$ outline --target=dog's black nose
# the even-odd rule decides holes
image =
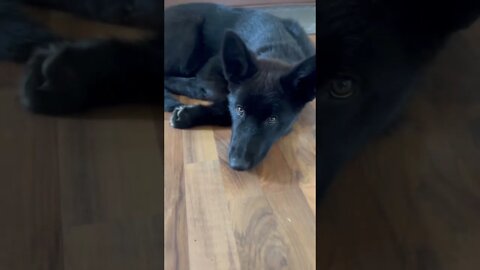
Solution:
[[[242,171],[246,170],[250,168],[250,162],[249,162],[245,160],[235,158],[231,158],[229,162],[230,167],[235,170]]]

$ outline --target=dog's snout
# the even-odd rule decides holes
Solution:
[[[237,158],[232,158],[229,160],[229,164],[232,169],[240,171],[248,170],[250,167],[251,163],[246,160]]]

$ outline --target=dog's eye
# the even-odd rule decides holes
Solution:
[[[333,80],[331,90],[330,92],[332,97],[336,98],[343,99],[347,98],[353,95],[355,89],[353,80],[349,78],[341,78],[343,79],[339,79]]]
[[[236,107],[236,111],[239,116],[244,116],[245,112],[244,108],[242,106],[238,105]]]
[[[275,116],[271,116],[268,118],[267,119],[265,123],[268,125],[272,125],[277,123],[277,117]]]

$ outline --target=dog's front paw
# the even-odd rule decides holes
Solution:
[[[182,106],[177,106],[173,111],[170,120],[170,125],[175,128],[180,129],[185,129],[190,128],[194,126],[194,110],[196,106],[197,105],[180,105]]]

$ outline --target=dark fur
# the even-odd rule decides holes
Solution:
[[[410,94],[410,86],[419,72],[437,52],[451,33],[469,26],[478,17],[480,2],[475,0],[438,1],[422,0],[418,1],[408,0],[326,0],[317,2],[317,57],[320,69],[317,73],[317,147],[318,189],[321,194],[328,186],[341,165],[372,138],[381,134],[398,115]],[[212,107],[182,107],[165,89],[164,110],[176,110],[173,119],[174,125],[186,127],[202,124],[215,124],[228,125],[232,118],[224,111],[229,102],[223,98],[227,93],[220,91],[206,91],[213,89],[227,89],[225,78],[230,78],[230,87],[236,102],[255,95],[256,91],[262,83],[266,85],[266,90],[292,88],[291,79],[278,79],[288,73],[295,74],[290,66],[309,55],[309,49],[303,33],[296,24],[284,20],[281,28],[293,36],[297,36],[297,47],[305,54],[299,58],[287,59],[277,55],[284,63],[254,62],[260,70],[270,70],[269,76],[259,76],[238,85],[231,83],[238,79],[222,67],[229,65],[220,57],[211,57],[221,50],[220,34],[213,36],[214,41],[199,34],[205,25],[202,16],[189,16],[179,31],[186,40],[179,41],[176,35],[166,35],[165,45],[160,38],[137,44],[129,44],[117,41],[105,41],[88,42],[79,48],[67,44],[68,49],[55,49],[36,53],[31,59],[25,94],[26,105],[38,112],[60,113],[71,110],[76,111],[106,103],[127,102],[130,94],[138,97],[155,96],[155,89],[148,86],[162,83],[154,62],[162,57],[155,49],[164,46],[168,54],[164,62],[167,77],[165,83],[170,91],[204,99],[217,100]],[[33,48],[38,47],[55,38],[40,27],[29,22],[8,3],[0,0],[0,59],[15,59],[23,62],[31,53]],[[139,12],[141,18],[128,15],[131,5],[123,1],[115,1],[115,5],[103,5],[104,1],[58,1],[36,0],[51,6],[105,21],[141,25],[156,28],[164,22],[156,20],[156,7]],[[73,84],[71,80],[61,82],[56,86],[44,83],[50,78],[38,70],[45,58],[68,50],[88,54],[95,63],[64,55],[62,65],[76,67],[78,76]],[[43,86],[55,88],[59,92],[70,96],[68,106],[63,106],[64,102],[46,97],[55,104],[42,108],[43,104],[49,104],[31,91]],[[348,98],[339,98],[331,94],[335,84],[346,81],[354,93]],[[259,108],[259,115],[268,116],[272,111],[260,111],[273,103],[275,99],[255,99],[246,103],[255,108]],[[126,74],[137,69],[139,74],[130,76],[135,82],[144,81],[146,87],[131,89],[134,84],[127,81],[116,83],[120,76]],[[250,47],[253,41],[248,41],[249,36],[237,30],[240,40],[233,35],[226,41],[241,49],[242,39]],[[88,72],[100,64],[99,69],[104,71],[102,77],[89,77]],[[234,17],[229,16],[213,26],[230,27]],[[308,93],[296,96],[299,106],[311,98]],[[192,45],[205,44],[216,45],[205,53],[204,48]],[[104,86],[95,88],[94,82],[101,80]],[[218,33],[219,29],[210,28],[206,33]],[[96,98],[85,100],[85,95],[83,91]],[[153,5],[154,1],[145,0],[146,6]],[[145,59],[147,64],[143,65],[136,59]],[[265,31],[260,24],[254,30]],[[68,83],[77,87],[64,87]],[[241,143],[241,138],[231,138]],[[252,72],[241,68],[237,70]],[[297,71],[303,71],[301,65]],[[258,48],[248,48],[253,51]],[[110,63],[115,63],[115,68]]]
[[[88,41],[84,42],[52,44],[49,48],[36,50],[29,61],[21,97],[22,104],[28,109],[37,113],[56,115],[81,112],[91,108],[103,106],[127,103],[160,103],[162,94],[160,90],[162,83],[161,79],[163,75],[158,63],[163,58],[153,46],[154,41],[134,44],[112,40],[107,41]]]
[[[423,0],[419,1],[402,0],[377,1],[373,0],[327,0],[318,2],[317,57],[321,67],[319,71],[319,86],[317,94],[317,167],[319,180],[316,187],[322,193],[328,186],[342,164],[371,139],[381,134],[397,117],[411,93],[411,85],[420,71],[439,50],[449,35],[472,24],[479,15],[480,1],[472,0],[438,1]],[[331,97],[332,83],[346,77],[351,78],[356,90],[354,95],[347,99],[336,99]]]
[[[288,132],[305,104],[315,98],[315,86],[316,66],[313,47],[306,34],[297,23],[289,20],[283,20],[263,12],[252,10],[228,8],[223,6],[211,4],[191,4],[173,7],[165,11],[165,88],[171,92],[199,99],[214,100],[214,105],[207,106],[172,106],[167,99],[165,106],[166,110],[174,109],[171,124],[177,128],[188,128],[200,125],[232,125],[232,136],[230,144],[229,161],[232,168],[240,170],[250,169],[261,161],[275,141]],[[238,106],[244,111],[242,116],[238,112]]]

